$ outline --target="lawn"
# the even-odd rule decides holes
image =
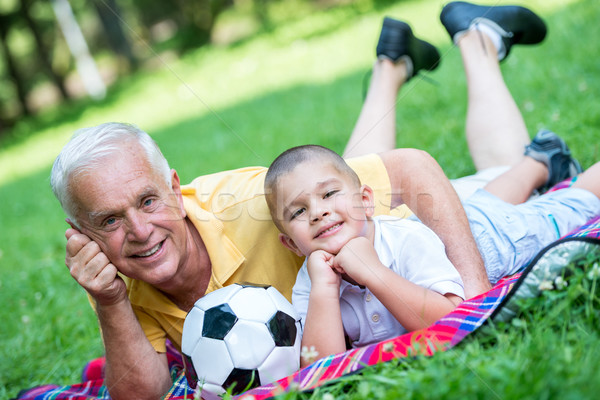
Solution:
[[[22,388],[44,383],[68,384],[77,382],[85,361],[103,354],[97,324],[83,291],[70,277],[64,263],[64,216],[50,190],[48,178],[51,162],[75,129],[108,121],[134,122],[153,136],[184,182],[205,173],[251,165],[266,165],[280,152],[295,144],[320,143],[341,152],[361,107],[363,80],[372,63],[382,16],[391,15],[409,21],[417,34],[437,45],[443,57],[440,68],[429,75],[431,82],[414,78],[400,95],[398,115],[398,146],[427,149],[453,178],[474,172],[463,137],[466,97],[465,80],[457,49],[452,46],[438,18],[442,0],[386,2],[362,1],[330,8],[313,9],[300,2],[277,2],[278,25],[237,43],[203,48],[177,60],[157,54],[157,69],[143,71],[113,87],[102,104],[83,101],[44,114],[34,120],[24,120],[0,141],[0,305],[0,343],[0,398],[11,398]],[[590,398],[600,390],[597,374],[600,356],[597,301],[588,298],[587,313],[569,313],[570,299],[553,299],[554,309],[538,307],[509,327],[491,329],[451,351],[403,365],[379,367],[350,378],[347,382],[315,392],[314,398],[400,398],[462,397],[475,398]],[[525,2],[547,20],[550,34],[542,45],[528,48],[516,47],[502,67],[506,82],[523,113],[531,135],[544,126],[562,135],[585,168],[600,158],[600,69],[597,57],[600,52],[600,6],[593,0],[538,0]]]

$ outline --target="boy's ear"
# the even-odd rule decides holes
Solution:
[[[304,256],[300,251],[293,240],[288,236],[282,233],[279,234],[279,239],[283,246],[287,248],[299,256],[302,257]]]
[[[375,206],[374,201],[374,194],[372,189],[367,185],[361,185],[361,192],[362,200],[365,211],[366,217],[372,217],[374,214],[374,210]]]

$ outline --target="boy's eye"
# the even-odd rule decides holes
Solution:
[[[333,190],[329,191],[325,193],[324,198],[328,198],[332,196],[338,192],[338,190]]]
[[[292,219],[294,219],[302,214],[305,210],[305,208],[301,208],[292,213],[291,218]]]

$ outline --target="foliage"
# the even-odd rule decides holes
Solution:
[[[103,354],[95,317],[82,290],[64,268],[64,216],[49,188],[48,175],[52,160],[75,129],[108,121],[134,122],[153,135],[185,183],[200,174],[251,165],[266,165],[280,152],[294,144],[319,143],[341,152],[358,114],[362,99],[362,82],[371,65],[382,16],[391,15],[409,20],[416,33],[437,45],[443,57],[442,65],[429,76],[434,84],[414,78],[400,94],[398,117],[398,145],[426,149],[437,159],[451,178],[474,172],[463,137],[466,95],[462,68],[457,50],[453,48],[438,20],[440,1],[432,0],[387,3],[362,0],[332,7],[311,7],[300,1],[274,1],[268,11],[273,26],[265,30],[250,30],[253,36],[192,51],[177,59],[158,51],[152,56],[153,68],[144,68],[113,86],[104,101],[75,100],[66,107],[52,109],[19,121],[0,142],[0,304],[0,342],[0,398],[9,398],[25,387],[46,383],[65,384],[78,382],[84,362]],[[497,331],[476,338],[446,353],[408,363],[383,365],[348,379],[350,383],[316,390],[313,398],[353,396],[389,398],[407,397],[538,398],[591,398],[598,390],[595,377],[599,356],[597,327],[590,324],[584,312],[570,316],[568,300],[560,298],[551,303],[563,307],[565,312],[542,319],[537,312],[520,318],[522,326],[495,327]],[[543,125],[561,134],[585,168],[599,158],[600,109],[596,93],[600,92],[597,58],[600,32],[598,6],[594,0],[539,0],[526,3],[541,13],[550,26],[548,39],[540,46],[515,48],[501,69],[532,134]],[[221,34],[248,17],[233,7],[222,14]]]
[[[282,3],[275,0],[205,0],[193,1],[105,0],[101,1],[63,0],[71,7],[77,29],[82,31],[84,44],[77,44],[75,51],[68,43],[79,41],[73,31],[66,33],[60,28],[59,19],[53,11],[55,2],[35,2],[31,0],[0,0],[0,111],[0,135],[6,132],[23,116],[36,115],[42,110],[69,100],[86,96],[86,87],[76,53],[88,47],[104,80],[108,84],[143,67],[151,67],[158,53],[174,53],[180,56],[210,43],[231,42],[244,39],[257,32],[270,30],[288,16],[291,9],[309,10],[329,8],[346,2],[337,0],[329,1],[293,0]],[[238,17],[222,33],[214,31],[222,15],[229,10]],[[373,0],[359,0],[351,8],[371,7],[381,2]]]

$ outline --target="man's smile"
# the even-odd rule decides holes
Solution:
[[[137,258],[142,258],[149,257],[153,255],[159,251],[162,247],[164,243],[164,240],[163,240],[148,250],[140,253],[134,254],[131,256]]]

